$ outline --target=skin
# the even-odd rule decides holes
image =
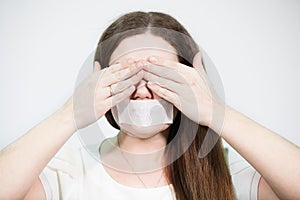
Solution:
[[[149,55],[157,56],[161,56],[167,59],[173,61],[178,62],[177,54],[175,54],[176,50],[167,42],[161,38],[152,35],[148,33],[144,35],[138,35],[127,38],[123,40],[115,50],[112,55],[110,60],[110,64],[125,62],[128,60],[133,60],[137,65],[141,65],[144,67],[141,71],[143,74],[143,78],[136,86],[137,89],[134,92],[129,98],[133,100],[161,99],[161,97],[149,89],[146,83],[147,83],[145,75],[147,73],[144,69],[148,62]],[[134,137],[128,134],[124,134],[125,130],[121,127],[121,134],[120,141],[123,149],[130,152],[137,153],[147,153],[152,152],[161,148],[166,145],[166,141],[165,134],[158,134],[153,137],[147,139],[147,140]],[[161,131],[165,130],[170,126],[166,124]],[[163,50],[156,50],[152,48],[165,49]],[[140,46],[145,48],[141,50]],[[124,55],[120,57],[116,55]]]
[[[34,127],[21,137],[9,145],[0,152],[0,199],[45,199],[45,193],[38,176],[52,158],[65,143],[78,129],[86,126],[94,122],[102,116],[112,107],[119,102],[130,96],[134,92],[135,88],[134,84],[140,83],[142,77],[138,73],[142,68],[127,62],[112,65],[106,70],[96,71],[83,81],[66,103],[54,113]],[[95,108],[96,119],[86,116],[85,108],[76,108],[82,113],[81,118],[74,120],[73,99],[78,94],[77,98],[84,95],[79,94],[93,94],[96,101]],[[125,87],[114,95],[110,95],[110,85],[125,82]],[[30,163],[30,165],[24,165],[24,163]]]
[[[137,98],[141,99],[152,98],[163,98],[172,103],[179,110],[184,113],[192,120],[203,125],[207,125],[218,133],[250,163],[262,176],[259,185],[258,199],[297,199],[300,195],[298,184],[300,180],[300,148],[293,144],[226,105],[218,98],[210,87],[201,63],[201,54],[196,54],[193,64],[194,68],[190,68],[181,64],[171,55],[162,55],[160,51],[139,51],[120,58],[118,62],[114,63],[106,70],[101,70],[100,64],[95,63],[95,72],[87,79],[98,86],[94,96],[97,100],[96,109],[96,118],[100,118],[117,103],[127,98]],[[8,146],[0,152],[0,199],[45,199],[45,194],[40,182],[38,176],[49,161],[68,139],[76,132],[77,128],[83,127],[94,122],[93,120],[79,119],[74,124],[73,113],[73,102],[71,97],[60,109],[29,131],[23,136]],[[163,147],[166,142],[163,134],[158,134],[151,138],[142,140],[122,133],[120,139],[122,149],[132,152],[148,152]],[[211,120],[213,115],[212,108],[224,108],[226,112],[224,124],[222,129]],[[124,39],[129,43],[138,43],[139,40],[160,42],[165,44],[163,39],[146,34]],[[126,174],[122,174],[123,178],[129,180],[121,183],[131,186],[141,187],[140,181]],[[153,185],[154,181],[160,176],[160,171],[152,174],[142,176],[143,181],[149,185]],[[188,103],[194,103],[202,108],[198,113],[189,113]],[[192,88],[196,97],[191,100],[184,95],[184,88]],[[111,84],[115,88],[120,88],[113,95],[109,94]],[[78,87],[78,92],[88,90],[87,84],[82,84],[82,88]],[[118,181],[115,171],[108,171],[110,175]],[[150,62],[152,66],[141,64],[136,67],[136,63],[145,63]],[[103,73],[107,73],[105,77],[109,78],[98,79]],[[163,180],[160,185],[167,184]],[[142,79],[148,81],[147,85]],[[177,76],[181,73],[181,79]],[[30,165],[23,165],[30,162]]]
[[[138,35],[124,39],[112,54],[110,64],[113,64],[121,62],[126,62],[126,60],[133,60],[138,65],[147,66],[149,55],[156,56],[161,56],[169,60],[176,62],[178,62],[178,56],[173,52],[177,52],[169,43],[159,37],[148,34],[143,35]],[[132,153],[144,154],[156,151],[166,146],[167,131],[165,130],[170,126],[165,124],[161,131],[161,132],[147,139],[139,138],[127,133],[126,128],[121,125],[121,130],[119,134],[120,146],[122,150]],[[157,183],[163,172],[161,168],[152,172],[139,173],[139,177],[137,177],[135,173],[130,172],[126,173],[114,169],[108,166],[105,166],[106,171],[118,182],[127,186],[144,188],[145,186],[150,187],[164,186],[168,184],[164,177]],[[136,90],[129,98],[132,100],[138,100],[161,99],[161,97],[149,89],[147,85],[146,76],[136,85]],[[152,47],[153,48],[165,49],[161,50],[148,49]],[[158,162],[155,160],[151,161],[147,159],[147,163],[152,162]],[[138,47],[140,46],[147,47],[142,50]],[[145,76],[146,72],[143,68],[142,72]],[[112,154],[106,156],[115,156],[113,151]],[[118,58],[117,55],[124,55]],[[144,182],[143,184],[140,179]]]

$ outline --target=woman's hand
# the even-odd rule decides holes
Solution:
[[[144,67],[145,71],[144,79],[148,80],[148,88],[162,98],[170,102],[178,109],[190,119],[199,124],[208,126],[211,122],[217,97],[209,82],[203,67],[200,52],[195,57],[193,63],[194,68],[185,65],[174,61],[166,60],[160,57],[149,57],[148,60],[149,64]]]
[[[140,63],[136,63],[131,59],[129,59],[125,62],[118,63],[110,66],[101,70],[101,65],[97,62],[95,62],[94,71],[90,76],[80,83],[80,84],[76,89],[73,95],[73,107],[75,122],[78,129],[83,128],[98,120],[101,117],[110,109],[117,104],[126,98],[128,98],[135,90],[135,84],[141,81],[144,72],[140,70],[144,67]]]

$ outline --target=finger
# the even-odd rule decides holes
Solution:
[[[105,98],[105,102],[109,109],[113,107],[117,104],[129,97],[135,90],[135,86],[130,86],[130,87],[117,94],[110,97],[106,99]]]
[[[171,103],[180,110],[181,109],[180,106],[179,96],[175,93],[154,83],[152,82],[148,82],[147,85],[148,88],[149,86],[149,89],[162,98]]]
[[[142,69],[141,71],[127,79],[123,81],[119,82],[115,84],[113,84],[110,86],[112,91],[110,91],[114,94],[121,92],[132,85],[136,85],[138,83],[142,80],[144,75],[144,71]]]
[[[111,87],[106,87],[102,88],[102,89],[101,93],[104,98],[106,98],[112,96],[111,91]]]
[[[199,50],[198,54],[197,52],[193,59],[193,65],[195,69],[199,72],[203,72],[204,70],[203,64],[202,61],[202,56],[200,52]]]
[[[176,71],[169,68],[167,68],[163,66],[156,65],[150,64],[148,64],[143,68],[147,71],[158,76],[174,81],[179,83],[186,82],[180,74]]]
[[[152,64],[162,66],[169,68],[173,70],[175,70],[180,73],[183,73],[186,69],[191,68],[187,66],[178,62],[165,59],[161,57],[155,56],[151,56],[146,60]]]
[[[140,71],[142,70],[143,66],[141,65],[135,65],[135,64],[131,66],[121,70],[117,71],[113,73],[112,73],[108,70],[103,74],[103,78],[102,83],[103,87],[111,85],[127,79],[132,76],[136,74]]]
[[[128,58],[130,59],[113,64],[108,67],[108,71],[112,73],[119,71],[127,67],[129,67],[133,65],[134,65],[135,62],[134,61],[132,58]]]
[[[147,72],[145,72],[144,77],[144,79],[148,81],[156,84],[162,87],[172,91],[176,93],[180,92],[181,87],[182,88],[180,84],[171,80],[169,80],[163,77],[158,76],[154,74]]]

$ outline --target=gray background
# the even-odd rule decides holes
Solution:
[[[79,70],[86,57],[93,51],[103,30],[120,15],[126,12],[137,10],[166,12],[178,19],[190,32],[197,42],[208,54],[214,62],[223,82],[227,103],[251,118],[295,143],[300,146],[300,130],[298,113],[300,112],[300,93],[298,88],[300,84],[300,36],[300,1],[294,0],[273,0],[253,1],[235,0],[219,1],[215,0],[199,1],[180,0],[170,1],[149,0],[80,1],[36,1],[30,0],[24,1],[0,0],[0,90],[1,94],[0,105],[0,149],[22,135],[32,127],[58,109],[72,93]],[[116,133],[103,119],[98,122],[105,134]],[[78,144],[77,137],[73,136],[70,142]]]

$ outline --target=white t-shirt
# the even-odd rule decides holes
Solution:
[[[48,200],[92,200],[96,199],[115,200],[166,200],[170,200],[175,199],[172,185],[153,188],[134,188],[123,185],[114,180],[106,171],[101,163],[94,158],[85,148],[81,148],[77,149],[73,147],[65,145],[48,164],[40,175],[39,177],[43,186]],[[257,198],[258,184],[261,176],[247,163],[241,160],[230,163],[230,171],[237,199],[244,200],[256,200]]]

